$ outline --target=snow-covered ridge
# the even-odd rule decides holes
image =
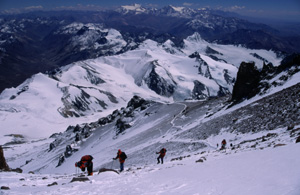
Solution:
[[[123,14],[142,14],[140,13],[159,15],[165,15],[175,17],[186,17],[188,18],[192,16],[198,12],[201,11],[203,12],[203,10],[196,10],[185,7],[179,7],[171,5],[164,7],[160,8],[146,7],[141,6],[143,5],[137,4],[135,4],[131,5],[121,6],[121,9],[118,9],[116,10]]]
[[[85,120],[91,121],[104,115],[114,109],[121,107],[134,95],[138,95],[146,99],[168,102],[178,101],[186,99],[204,99],[208,97],[223,95],[231,93],[240,61],[254,61],[258,66],[262,66],[264,59],[278,66],[280,60],[273,51],[261,50],[252,50],[239,46],[213,44],[203,40],[199,34],[195,33],[184,41],[184,48],[176,48],[170,40],[161,45],[151,40],[146,40],[136,49],[122,54],[83,61],[71,64],[49,75],[39,74],[18,87],[4,90],[0,97],[2,124],[5,128],[2,134],[22,132],[26,135],[47,136],[65,129],[67,125],[72,124],[76,121]],[[86,34],[90,29],[97,29],[103,33],[107,33],[106,38],[112,42],[118,42],[120,35],[116,30],[103,30],[100,26],[73,24],[65,28],[66,32],[77,32],[78,29],[87,28],[82,35]],[[43,129],[39,128],[40,123],[45,124]],[[262,58],[254,57],[253,52]],[[8,112],[11,110],[18,110],[18,112]],[[72,119],[72,117],[79,117],[79,119]],[[15,121],[19,121],[16,125]]]
[[[97,50],[102,50],[99,52],[106,53],[110,53],[114,54],[122,50],[127,44],[123,38],[120,32],[114,29],[105,29],[102,24],[86,23],[88,24],[79,23],[75,22],[63,27],[55,32],[54,34],[59,35],[67,34],[72,35],[71,42],[74,47],[79,47],[79,51],[92,49]]]
[[[136,14],[143,13],[147,12],[146,11],[146,8],[143,7],[139,4],[135,4],[131,5],[127,5],[121,6],[122,9],[121,10],[122,12],[126,14],[126,13],[134,11]]]

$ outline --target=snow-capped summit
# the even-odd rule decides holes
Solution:
[[[73,47],[81,51],[86,50],[96,50],[96,52],[100,52],[103,54],[109,53],[110,54],[115,54],[122,50],[127,44],[123,38],[120,32],[114,29],[105,29],[102,24],[86,23],[88,24],[79,23],[75,22],[61,28],[53,34],[58,36],[65,35],[70,35],[71,39],[70,41]]]
[[[189,18],[193,16],[197,11],[186,7],[178,7],[170,5],[165,7],[164,7],[160,9],[159,13],[165,15],[175,17],[180,17]]]
[[[187,37],[184,41],[184,42],[186,46],[186,48],[189,44],[193,44],[194,45],[189,47],[195,47],[197,45],[198,48],[197,49],[202,45],[205,46],[209,45],[207,41],[204,40],[198,32],[196,32],[190,36]]]
[[[147,9],[141,6],[143,5],[139,4],[135,4],[131,5],[127,5],[121,6],[121,8],[117,10],[124,14],[131,13],[135,12],[134,13],[136,14],[145,13],[147,12]]]

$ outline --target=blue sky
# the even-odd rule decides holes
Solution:
[[[150,5],[161,7],[166,5],[183,6],[190,6],[194,8],[203,7],[208,7],[216,9],[221,9],[227,11],[231,11],[236,12],[242,15],[258,17],[283,19],[286,20],[300,21],[300,0],[0,0],[0,12],[7,11],[14,12],[27,10],[34,10],[41,9],[45,10],[52,9],[72,8],[81,9],[97,9],[103,7],[110,7],[124,5],[129,5],[135,3],[141,4],[145,6]]]

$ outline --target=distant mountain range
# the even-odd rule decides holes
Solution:
[[[40,72],[51,71],[62,66],[78,61],[104,56],[119,54],[137,48],[139,44],[148,39],[161,43],[171,40],[177,48],[183,47],[183,39],[197,32],[205,41],[223,44],[241,45],[248,48],[272,50],[281,55],[289,54],[295,52],[299,52],[299,38],[294,36],[292,37],[283,37],[280,31],[263,24],[252,23],[243,19],[239,19],[237,15],[208,9],[193,9],[181,7],[168,6],[160,9],[146,8],[136,4],[131,6],[123,6],[115,10],[107,10],[96,12],[64,11],[52,12],[33,12],[25,14],[0,16],[0,65],[1,69],[0,78],[0,91],[10,87],[15,87],[34,74]],[[79,23],[75,30],[70,29],[70,24],[74,25],[74,23]],[[85,40],[82,36],[87,36],[89,34],[89,39]],[[118,35],[112,35],[113,31],[118,32]],[[106,31],[101,31],[99,27],[107,29]],[[115,42],[111,42],[112,39],[120,41]]]

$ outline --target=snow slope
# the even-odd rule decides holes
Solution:
[[[78,174],[28,174],[8,173],[0,172],[1,180],[0,185],[9,187],[11,190],[1,190],[1,194],[76,194],[80,193],[93,194],[185,194],[237,195],[240,194],[250,195],[254,194],[259,195],[271,194],[278,195],[297,195],[300,191],[300,174],[298,152],[300,148],[300,144],[295,144],[287,140],[286,137],[281,137],[281,142],[288,144],[280,147],[270,147],[258,149],[243,149],[221,151],[211,150],[207,152],[190,154],[191,156],[178,160],[171,161],[167,154],[165,165],[155,165],[155,159],[147,165],[133,166],[129,166],[125,163],[126,171],[118,175],[113,172],[94,173],[87,182],[69,182]],[[47,186],[55,181],[58,185]],[[195,162],[202,158],[204,162]],[[98,161],[95,159],[94,164]]]

